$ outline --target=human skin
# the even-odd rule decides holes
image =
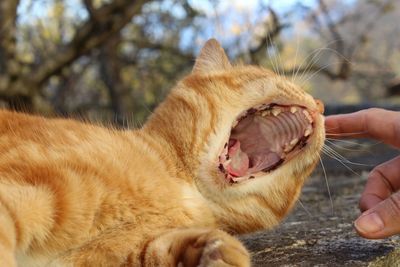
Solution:
[[[362,213],[354,223],[356,230],[361,236],[371,239],[378,239],[388,237],[400,233],[400,155],[391,160],[376,166],[369,174],[367,183],[360,199],[359,206]],[[378,140],[400,149],[400,112],[391,111],[382,109],[372,108],[353,113],[328,116],[326,118],[325,124],[328,137],[339,138],[369,138]]]

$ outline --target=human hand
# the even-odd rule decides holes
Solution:
[[[400,156],[397,157],[374,168],[369,174],[367,183],[361,197],[359,204],[359,208],[363,212],[354,224],[357,231],[360,235],[366,238],[376,239],[388,237],[400,233]],[[327,134],[336,134],[335,138],[372,138],[393,146],[400,149],[400,112],[391,111],[373,108],[349,114],[327,116],[325,123]]]

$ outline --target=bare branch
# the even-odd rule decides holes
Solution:
[[[338,29],[337,30],[337,25],[333,20],[331,17],[329,10],[324,0],[319,0],[319,5],[322,12],[326,21],[328,30],[331,34],[333,40],[335,41],[334,44],[336,51],[340,53],[340,54],[344,54],[344,41]]]
[[[72,41],[59,49],[56,54],[45,59],[31,80],[38,85],[42,85],[48,78],[61,72],[62,69],[70,64],[79,57],[100,46],[112,36],[116,34],[130,21],[132,17],[140,12],[143,5],[144,4],[151,1],[141,0],[134,1],[130,0],[116,0],[93,11],[94,17],[98,18],[96,20],[90,19],[80,27],[77,29],[76,34]]]
[[[97,19],[94,17],[95,13],[95,8],[93,4],[93,0],[83,0],[83,5],[84,3],[85,7],[89,14],[90,18]]]
[[[130,22],[133,16],[140,13],[143,5],[153,0],[115,0],[110,3],[93,10],[93,18],[90,18],[76,30],[76,34],[72,40],[58,49],[55,53],[51,53],[47,57],[43,58],[39,64],[31,68],[32,72],[21,73],[21,67],[12,76],[10,71],[0,77],[0,93],[4,94],[3,100],[11,106],[18,108],[33,109],[33,97],[38,94],[41,87],[51,76],[60,74],[63,69],[68,66],[80,57],[99,47],[111,37],[119,32],[126,24]],[[5,8],[10,8],[10,3],[13,3],[12,7],[13,13],[14,24],[15,27],[16,10],[18,4],[18,0],[0,1],[0,7]],[[10,69],[10,65],[16,57],[13,55],[7,62],[7,68]],[[8,33],[8,27],[2,31],[2,36],[14,36]],[[7,49],[10,51],[14,54],[14,50]],[[15,33],[15,28],[11,33]],[[3,38],[0,42],[4,43]],[[91,4],[88,0],[86,3]]]
[[[160,50],[167,51],[177,56],[188,60],[189,61],[194,61],[195,57],[193,54],[184,52],[178,48],[173,46],[168,45],[163,43],[153,42],[145,38],[140,38],[142,39],[134,39],[126,40],[132,42],[139,49],[145,49]]]
[[[16,59],[15,54],[16,44],[15,33],[16,29],[17,7],[20,0],[9,0],[7,1],[1,1],[0,4],[0,73],[7,73],[12,75],[16,74],[18,68]]]
[[[266,49],[272,45],[273,45],[273,40],[280,34],[283,29],[289,26],[289,25],[281,23],[279,18],[276,12],[270,7],[268,7],[269,13],[271,14],[272,20],[272,26],[267,25],[265,26],[271,28],[259,41],[258,46],[254,47],[249,50],[250,56],[253,62],[256,62],[255,57],[256,59],[256,54],[265,49]]]
[[[120,76],[121,74],[121,68],[117,53],[116,47],[120,44],[121,40],[119,36],[114,38],[113,38],[102,47],[99,57],[100,69],[101,78],[105,85],[106,85],[110,101],[111,110],[113,111],[115,123],[119,125],[123,125],[124,111],[122,98],[125,90],[126,90],[125,86],[122,81]]]

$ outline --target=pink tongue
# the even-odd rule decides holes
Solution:
[[[240,141],[236,140],[230,140],[230,144],[228,152],[229,158],[231,159],[231,163],[227,166],[227,171],[233,176],[239,177],[244,176],[247,172],[249,168],[249,159],[246,153],[242,152],[240,148]]]

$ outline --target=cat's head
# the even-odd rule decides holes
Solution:
[[[323,116],[321,114],[322,104],[286,78],[278,75],[269,70],[253,66],[232,66],[223,50],[217,41],[213,39],[206,43],[195,63],[192,73],[183,79],[172,91],[165,102],[158,108],[146,126],[158,130],[160,135],[172,146],[175,153],[174,159],[177,165],[178,173],[193,180],[201,193],[209,201],[219,223],[227,230],[234,232],[245,232],[270,227],[278,223],[289,211],[299,196],[304,181],[319,160],[319,156],[324,140]]]

